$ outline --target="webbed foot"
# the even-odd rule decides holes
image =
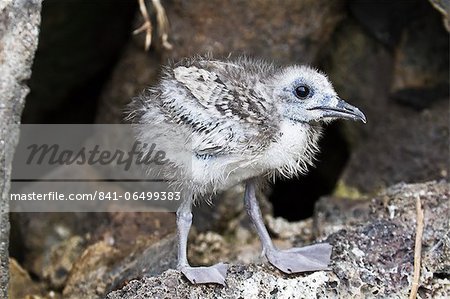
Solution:
[[[332,246],[327,243],[317,244],[298,248],[294,248],[286,250],[280,250],[274,249],[267,251],[266,256],[270,263],[285,273],[294,273],[323,270],[329,270],[328,265],[330,261]]]
[[[208,267],[196,267],[184,266],[180,268],[181,271],[190,282],[194,284],[200,284],[215,283],[225,285],[225,280],[227,272],[228,265],[223,263],[219,263]]]

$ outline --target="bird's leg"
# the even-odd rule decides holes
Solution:
[[[177,267],[188,279],[192,284],[212,283],[216,283],[224,285],[225,280],[228,267],[229,266],[223,263],[219,263],[209,267],[191,267],[188,262],[187,257],[187,244],[188,236],[192,222],[192,196],[188,196],[183,201],[177,211],[178,244],[178,263]]]
[[[330,259],[332,246],[330,244],[324,243],[312,245],[300,248],[294,248],[286,250],[280,250],[275,247],[264,224],[260,209],[255,194],[255,184],[254,180],[249,180],[246,185],[245,196],[244,200],[246,210],[251,220],[254,224],[262,244],[263,251],[270,263],[285,273],[293,273],[322,270],[329,270],[328,266]]]

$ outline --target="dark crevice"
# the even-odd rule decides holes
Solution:
[[[32,76],[29,82],[30,93],[27,97],[22,117],[22,123],[93,123],[96,115],[99,96],[131,34],[134,16],[137,10],[137,1],[108,0],[88,1],[81,0],[73,1],[47,0],[43,2],[41,23],[38,47],[32,69]]]

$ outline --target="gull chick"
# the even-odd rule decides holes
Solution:
[[[178,245],[178,269],[193,283],[213,283],[224,284],[228,265],[220,263],[207,267],[191,267],[187,259],[187,240],[192,221],[192,205],[195,199],[210,195],[242,182],[246,184],[244,200],[246,210],[261,240],[263,252],[270,263],[285,273],[294,273],[328,269],[331,252],[331,245],[323,243],[283,251],[275,247],[264,224],[255,192],[258,177],[278,175],[289,178],[306,172],[316,152],[321,130],[320,124],[341,118],[366,122],[364,114],[357,108],[340,99],[327,77],[315,69],[305,66],[278,67],[266,62],[247,58],[231,59],[222,61],[206,57],[194,57],[165,68],[158,85],[147,89],[143,95],[134,99],[129,107],[129,116],[136,129],[138,140],[143,143],[153,142],[164,151],[169,160],[165,173],[181,186],[183,200],[177,211]]]

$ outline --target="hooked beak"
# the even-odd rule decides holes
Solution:
[[[357,108],[349,104],[343,100],[338,97],[336,102],[336,100],[325,103],[321,105],[310,108],[307,110],[321,110],[323,114],[323,117],[349,119],[357,121],[359,120],[366,124],[366,118],[364,114]]]

